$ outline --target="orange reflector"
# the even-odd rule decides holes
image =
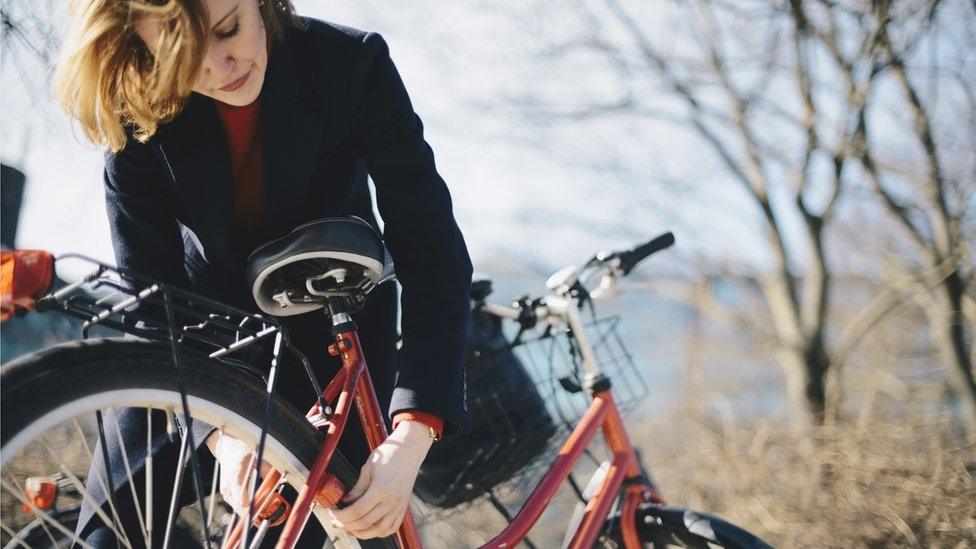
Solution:
[[[56,479],[49,477],[29,477],[25,483],[25,497],[39,509],[44,510],[51,509],[54,505],[57,498],[58,484]],[[26,513],[31,513],[33,509],[28,503],[24,503],[22,509]]]
[[[26,312],[33,308],[35,301],[47,293],[53,280],[53,269],[54,259],[51,253],[41,250],[1,250],[0,255],[0,321],[8,320],[17,311]]]
[[[328,508],[333,507],[342,498],[346,491],[342,482],[337,479],[334,475],[326,474],[323,480],[322,486],[315,498],[316,503],[323,507]]]

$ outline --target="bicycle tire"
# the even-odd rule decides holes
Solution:
[[[132,398],[133,394],[166,395],[179,394],[170,345],[156,342],[115,338],[104,338],[65,343],[19,358],[0,368],[0,430],[0,458],[4,467],[12,453],[26,445],[27,430],[42,431],[45,425],[55,423],[71,406],[108,397]],[[184,384],[194,417],[204,417],[193,410],[244,419],[239,427],[259,431],[267,399],[262,380],[244,370],[191,355],[184,355],[182,359]],[[278,452],[280,460],[288,460],[300,476],[311,468],[324,437],[294,407],[280,399],[274,399],[265,447]],[[359,474],[337,450],[328,468],[348,489],[355,484]],[[398,547],[395,536],[381,539],[356,540],[362,547],[379,548]],[[120,407],[131,405],[127,402],[116,405]],[[140,407],[153,406],[149,401]]]
[[[732,549],[766,549],[772,547],[758,537],[744,529],[713,515],[681,508],[669,507],[653,504],[642,504],[635,512],[635,519],[639,539],[645,547],[659,548],[676,546],[698,549],[721,547]],[[596,545],[606,547],[624,547],[620,524],[620,514],[616,514],[606,520],[604,533]]]

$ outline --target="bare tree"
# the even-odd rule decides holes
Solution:
[[[55,114],[43,99],[49,92],[50,76],[60,43],[58,26],[63,9],[62,3],[49,0],[30,2],[3,0],[0,4],[0,69],[4,83],[2,89],[3,105],[5,160],[17,163],[27,154],[32,133],[38,130],[50,129],[54,127]],[[21,141],[17,149],[21,159],[11,158],[11,142],[13,137],[19,137]]]
[[[913,241],[892,233],[893,245],[904,256],[903,273],[928,280],[937,272],[936,283],[912,285],[912,293],[941,289],[928,303],[933,332],[938,334],[965,408],[963,418],[976,429],[976,388],[973,384],[971,325],[964,312],[974,295],[972,255],[964,235],[971,211],[976,131],[973,78],[960,67],[944,72],[940,63],[915,66],[909,61],[931,48],[951,50],[976,43],[957,18],[973,17],[973,7],[959,2],[911,2],[811,0],[748,1],[694,0],[651,4],[621,0],[566,2],[561,13],[577,17],[581,31],[572,39],[561,38],[545,50],[545,62],[560,71],[559,58],[585,49],[604,60],[603,66],[622,82],[618,96],[587,103],[526,95],[517,99],[543,121],[584,121],[613,115],[662,120],[691,132],[699,145],[722,169],[708,184],[732,182],[745,193],[762,219],[765,245],[773,264],[759,276],[795,418],[816,423],[824,420],[829,370],[842,364],[833,347],[838,336],[849,332],[830,315],[836,274],[847,273],[844,259],[828,239],[842,239],[856,219],[837,224],[845,200],[875,202],[877,196]],[[918,78],[942,87],[947,79],[966,93],[944,93],[944,100],[963,98],[957,118],[963,129],[935,123],[913,71],[924,71]],[[913,157],[897,153],[913,140],[923,152],[926,168],[918,171]],[[953,132],[951,151],[936,136],[937,128]],[[910,113],[909,122],[877,114],[891,111]],[[951,171],[943,165],[960,147],[963,153]],[[891,225],[879,207],[874,222]],[[871,303],[871,311],[887,311],[892,307]],[[905,300],[904,292],[894,292],[895,305]],[[844,341],[842,356],[849,356],[851,341]]]
[[[955,73],[966,67],[924,66],[912,62],[922,39],[938,40],[940,13],[948,3],[933,0],[915,8],[921,13],[906,26],[899,18],[905,15],[906,7],[887,0],[875,0],[869,9],[855,15],[871,29],[869,50],[872,67],[866,82],[857,85],[852,61],[836,46],[831,47],[837,62],[843,68],[853,94],[867,96],[876,92],[878,81],[888,80],[899,90],[907,118],[904,131],[913,138],[924,159],[918,168],[888,157],[874,145],[878,135],[887,130],[873,127],[865,105],[858,114],[855,150],[868,178],[888,209],[910,238],[924,261],[930,268],[946,272],[940,277],[939,294],[925,301],[925,308],[948,368],[954,379],[954,387],[963,404],[964,413],[970,425],[976,425],[976,381],[973,354],[973,318],[967,318],[966,309],[972,307],[975,291],[971,243],[964,238],[966,203],[972,199],[974,167],[947,166],[954,157],[949,144],[954,136],[942,136],[946,142],[940,142],[934,112],[938,108],[936,92],[925,96],[918,87],[927,80],[938,86],[950,82],[958,85],[968,102],[959,103],[954,123],[970,126],[968,147],[976,146],[976,134],[972,133],[976,92],[972,75]],[[969,9],[955,10],[948,17],[969,17],[970,33],[976,17],[976,4]],[[825,42],[832,45],[836,29],[830,29]],[[939,72],[934,75],[915,74],[926,70]],[[899,187],[907,187],[908,192],[899,193]]]

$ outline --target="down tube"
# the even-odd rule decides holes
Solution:
[[[558,488],[567,477],[578,459],[591,440],[611,409],[615,406],[612,400],[602,395],[597,394],[577,425],[559,451],[551,466],[507,528],[486,544],[483,548],[494,548],[513,547],[524,538],[548,505]]]

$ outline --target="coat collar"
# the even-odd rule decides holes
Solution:
[[[301,30],[289,28],[284,40],[273,42],[261,95],[262,169],[265,233],[268,238],[280,236],[305,220],[300,216],[309,190],[326,117],[321,108],[323,101],[317,98],[317,74],[306,68],[313,65],[303,60],[303,35]],[[156,140],[163,153],[170,175],[178,189],[189,217],[188,224],[195,231],[209,261],[214,262],[232,261],[242,267],[241,258],[234,258],[232,245],[234,185],[225,130],[211,98],[193,93],[183,111],[171,122],[161,127]]]

